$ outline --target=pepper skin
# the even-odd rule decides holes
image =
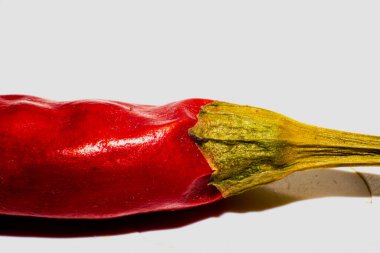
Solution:
[[[212,170],[194,142],[188,134],[188,130],[197,122],[197,115],[203,105],[209,104],[212,100],[191,99],[160,106],[137,105],[111,101],[100,101],[88,100],[68,102],[54,102],[31,96],[15,95],[0,96],[0,213],[10,215],[34,216],[53,218],[71,218],[92,219],[109,218],[156,211],[182,209],[217,201],[223,197],[215,187],[208,184]]]

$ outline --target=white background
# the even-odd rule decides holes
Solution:
[[[82,0],[48,1],[0,0],[0,94],[22,93],[58,100],[90,98],[112,99],[145,104],[160,104],[191,97],[203,97],[262,107],[280,112],[307,123],[349,131],[380,135],[379,100],[380,70],[380,5],[378,1],[323,0],[319,1],[212,1],[208,0],[178,1],[114,1],[86,1]],[[0,217],[0,246],[3,252],[241,252],[378,252],[379,245],[380,209],[376,196],[370,199],[367,188],[361,179],[347,168],[340,171],[317,171],[298,173],[280,182],[207,207],[171,214],[150,215],[97,223],[57,222]],[[372,174],[365,174],[375,195],[379,192],[380,179],[375,174],[380,168],[360,169]]]

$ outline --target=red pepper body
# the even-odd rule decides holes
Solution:
[[[54,102],[28,96],[10,95],[12,96],[0,96],[0,214],[63,218],[108,218],[155,211],[181,209],[205,204],[221,199],[221,195],[217,189],[207,184],[212,172],[210,167],[188,134],[188,130],[197,122],[197,115],[202,106],[213,101],[198,99],[186,100],[161,106],[136,105],[110,101],[88,101]]]

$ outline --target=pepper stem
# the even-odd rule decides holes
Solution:
[[[380,165],[380,137],[345,132],[317,127],[301,123],[277,113],[258,108],[238,105],[222,102],[212,102],[202,108],[198,116],[198,123],[188,131],[214,171],[209,183],[218,188],[224,197],[230,196],[280,179],[296,171],[318,168],[327,168],[349,166],[371,166]]]

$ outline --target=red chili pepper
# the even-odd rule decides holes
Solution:
[[[379,154],[380,140],[376,137],[347,133],[304,125],[275,113],[258,108],[242,106],[202,99],[191,99],[160,106],[137,105],[112,101],[92,101],[54,102],[31,96],[9,95],[0,97],[0,214],[63,218],[108,218],[155,211],[176,210],[206,204],[279,179],[294,171],[318,167],[329,167],[349,165],[375,165],[380,163]]]

